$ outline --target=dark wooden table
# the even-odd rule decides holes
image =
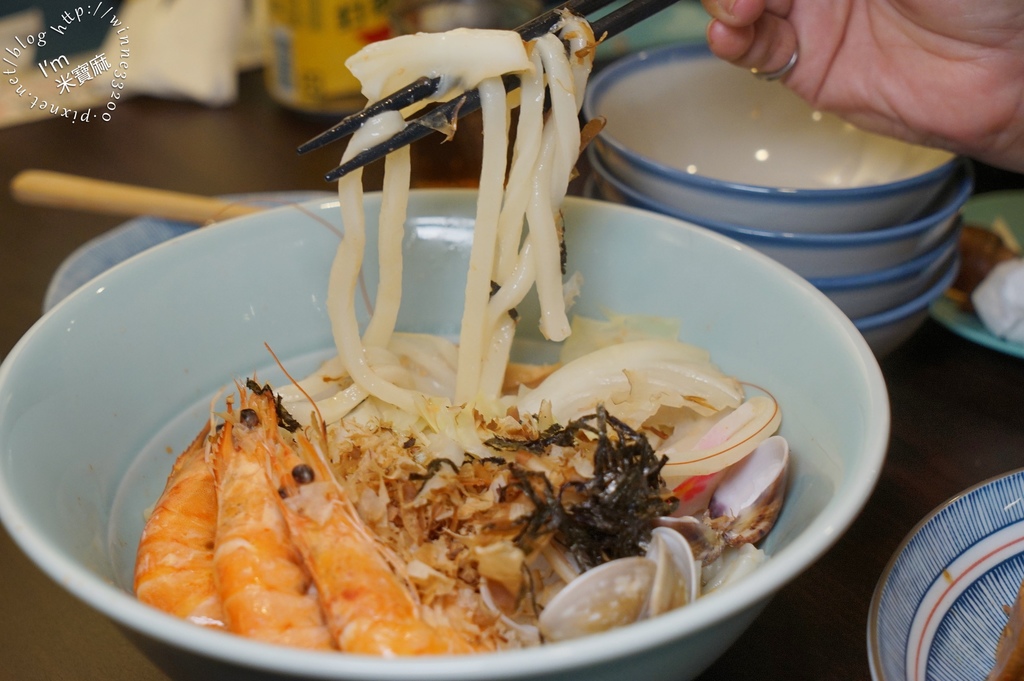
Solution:
[[[781,592],[730,652],[701,677],[701,681],[772,679],[825,681],[869,678],[865,633],[869,602],[881,571],[906,533],[936,505],[973,484],[1024,465],[1024,361],[980,347],[929,321],[912,339],[882,362],[892,401],[893,426],[889,455],[878,487],[858,520],[823,559]],[[81,244],[121,223],[121,218],[18,205],[5,190],[14,173],[31,166],[110,180],[211,195],[265,191],[326,189],[321,177],[341,153],[335,148],[305,157],[295,156],[294,147],[323,128],[327,122],[283,111],[265,96],[258,73],[244,75],[239,103],[219,110],[186,103],[142,99],[121,103],[112,122],[73,125],[57,118],[0,131],[0,290],[5,292],[0,308],[0,355],[5,355],[40,315],[45,288],[59,263]],[[82,605],[39,572],[0,529],[0,678],[24,681],[78,680],[85,681],[147,681],[170,678],[134,647],[120,629]],[[977,191],[1024,186],[1020,176],[980,167]],[[369,171],[370,185],[380,181]]]

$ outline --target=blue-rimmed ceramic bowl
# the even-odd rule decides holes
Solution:
[[[851,276],[810,278],[810,282],[829,297],[844,312],[852,318],[867,317],[894,308],[923,294],[947,274],[954,265],[958,254],[959,230],[949,235],[943,243],[920,256],[888,268]]]
[[[957,255],[939,278],[923,293],[890,309],[870,315],[853,319],[854,324],[863,335],[877,357],[883,357],[907,340],[927,319],[929,306],[951,286],[959,270],[960,260]]]
[[[592,148],[588,150],[588,159],[595,173],[596,192],[602,198],[662,213],[700,225],[749,245],[777,260],[806,278],[853,276],[896,266],[934,249],[959,228],[959,211],[974,190],[973,173],[968,163],[957,163],[959,172],[949,179],[924,216],[910,222],[868,231],[820,234],[790,232],[743,226],[739,223],[706,219],[670,206],[643,194],[628,186],[606,166],[597,151]]]
[[[880,577],[869,611],[867,648],[873,681],[984,681],[993,665],[996,643],[1008,617],[1003,608],[1012,604],[1024,578],[1024,468],[977,485],[943,504],[929,515],[905,539]]]
[[[594,75],[582,106],[586,118],[604,117],[607,124],[595,140],[595,147],[609,169],[632,189],[695,218],[798,233],[833,233],[870,230],[916,219],[957,169],[956,158],[948,152],[918,146],[863,132],[833,116],[816,111],[780,84],[755,79],[747,72],[716,59],[705,45],[684,44],[641,52],[619,60]]]

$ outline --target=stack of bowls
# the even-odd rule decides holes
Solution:
[[[959,265],[960,210],[974,189],[970,163],[945,151],[916,146],[862,131],[832,116],[815,110],[779,83],[763,81],[714,57],[704,45],[682,45],[641,52],[614,62],[592,77],[583,108],[586,119],[604,118],[607,123],[588,150],[595,196],[667,214],[721,233],[766,253],[810,281],[851,318],[879,357],[906,340],[926,319],[929,304],[954,281]]]

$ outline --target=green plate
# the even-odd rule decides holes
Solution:
[[[963,213],[965,222],[981,226],[991,226],[997,217],[1002,217],[1019,243],[1024,244],[1024,191],[1011,190],[987,193],[975,196],[964,205]],[[987,329],[976,315],[960,310],[956,303],[946,296],[941,296],[930,306],[930,313],[933,318],[956,334],[989,348],[1011,355],[1024,358],[1024,344],[1009,341],[994,335]]]
[[[706,25],[710,22],[710,17],[698,2],[678,2],[652,17],[641,22],[620,34],[601,43],[598,48],[597,59],[601,61],[610,61],[634,52],[670,44],[704,42]],[[601,12],[594,12],[593,18],[597,18],[622,6],[625,2],[620,0]]]

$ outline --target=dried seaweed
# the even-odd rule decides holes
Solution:
[[[517,485],[534,504],[536,510],[526,518],[516,541],[525,550],[540,536],[554,532],[555,538],[567,548],[582,568],[587,569],[613,559],[642,554],[657,518],[670,513],[678,502],[666,489],[661,476],[667,457],[658,457],[645,437],[609,414],[600,405],[596,413],[572,422],[560,429],[548,431],[535,441],[519,442],[521,450],[535,452],[555,443],[565,446],[567,437],[574,441],[582,435],[594,438],[594,476],[586,480],[566,482],[556,493],[548,479],[542,474],[516,467],[511,468]],[[512,440],[505,439],[501,446],[511,446]]]
[[[541,472],[528,470],[510,463],[509,468],[515,480],[515,486],[521,490],[534,505],[535,511],[524,518],[522,528],[514,539],[515,543],[527,553],[531,552],[533,543],[537,538],[557,531],[567,520],[567,513],[556,495],[549,479]]]
[[[568,447],[575,445],[575,429],[570,426],[565,427],[555,424],[550,427],[534,439],[519,439],[511,437],[496,436],[487,440],[484,444],[493,449],[501,451],[526,451],[536,454],[542,454],[554,445]]]

